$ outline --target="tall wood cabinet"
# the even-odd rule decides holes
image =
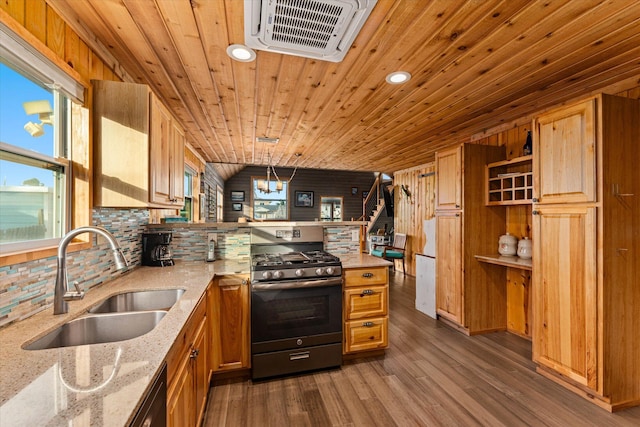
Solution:
[[[606,95],[600,95],[544,114],[536,118],[534,127],[533,286],[533,359],[539,366],[538,371],[608,410],[613,410],[640,404],[640,265],[640,149],[640,101]]]
[[[215,277],[208,291],[213,346],[211,354],[211,365],[214,373],[243,369],[248,369],[250,365],[250,306],[249,277],[245,275],[227,275]]]
[[[487,146],[474,144],[463,144],[436,154],[436,309],[438,317],[470,334],[506,329],[506,283],[505,268],[494,265],[480,264],[474,256],[478,254],[491,253],[497,251],[498,237],[506,231],[505,209],[485,206],[485,164],[504,159],[504,147]]]
[[[94,205],[106,207],[137,207],[180,208],[184,203],[184,157],[185,135],[181,127],[168,110],[146,85],[108,81],[93,80],[94,96],[93,122],[94,136]]]

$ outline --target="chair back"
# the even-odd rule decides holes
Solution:
[[[402,233],[395,233],[394,236],[392,247],[396,249],[404,250],[406,245],[406,243],[407,235]]]

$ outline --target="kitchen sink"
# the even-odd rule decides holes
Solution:
[[[149,311],[88,315],[68,322],[30,344],[22,347],[26,350],[36,350],[113,342],[131,339],[144,335],[154,329],[166,314],[166,311],[158,310]]]
[[[131,312],[155,310],[169,310],[184,293],[185,289],[171,289],[167,290],[158,290],[127,292],[111,296],[89,310],[90,313],[104,313]]]

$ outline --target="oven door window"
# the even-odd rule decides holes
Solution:
[[[342,286],[330,286],[328,287],[288,289],[284,290],[261,290],[252,292],[252,343],[313,335],[338,332],[342,330],[341,320],[342,312]]]

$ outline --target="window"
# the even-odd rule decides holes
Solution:
[[[342,204],[343,200],[342,197],[329,197],[321,196],[321,221],[342,221]]]
[[[5,58],[0,58],[0,246],[0,252],[18,251],[56,244],[58,239],[65,233],[68,222],[68,187],[70,170],[68,137],[70,102],[61,92],[22,71],[14,64],[9,64]]]
[[[193,181],[194,183],[193,177],[195,173],[192,169],[185,165],[184,182],[184,205],[180,213],[182,217],[187,219],[187,221],[192,222],[193,220]]]
[[[268,192],[263,191],[258,189],[258,181],[264,180],[264,178],[252,178],[252,190],[253,218],[257,220],[288,220],[288,181],[278,181],[282,184],[282,188],[278,190],[276,181],[268,181]]]

